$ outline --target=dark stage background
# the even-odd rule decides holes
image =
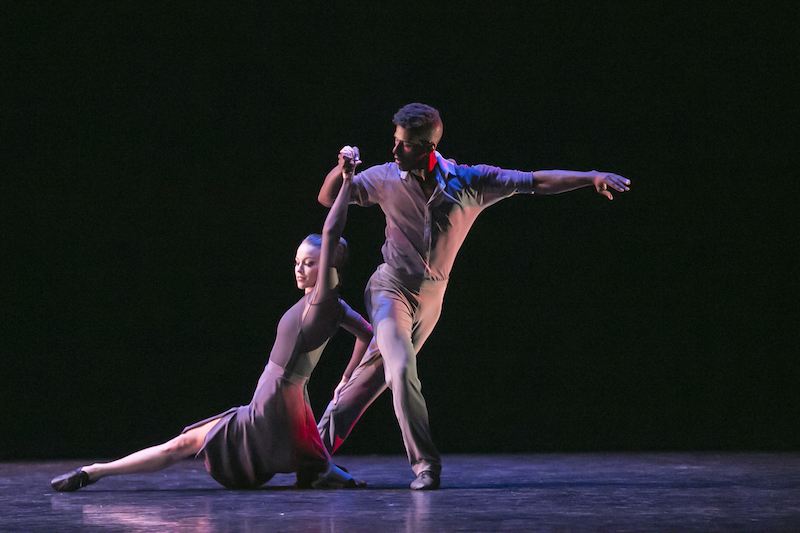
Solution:
[[[462,163],[487,163],[526,170],[557,168],[610,170],[633,179],[632,191],[609,202],[588,189],[551,197],[513,197],[482,214],[457,259],[440,323],[419,357],[435,440],[443,453],[572,450],[800,449],[798,334],[798,243],[795,210],[798,127],[797,4],[726,3],[725,7],[679,7],[670,2],[616,3],[507,2],[455,8],[393,6],[364,8],[299,1],[281,9],[248,2],[178,3],[148,9],[121,2],[86,2],[64,7],[3,7],[1,128],[2,350],[0,459],[114,457],[175,436],[185,425],[249,401],[272,344],[277,319],[299,296],[291,275],[295,247],[306,234],[320,230],[326,211],[314,198],[343,144],[359,145],[367,166],[390,158],[393,113],[406,102],[423,101],[440,109],[446,128],[440,151]],[[384,220],[378,208],[351,208],[346,232],[353,254],[342,296],[363,313],[362,288],[380,259]],[[342,453],[404,452],[387,394],[369,410]],[[343,332],[332,341],[308,388],[316,411],[321,413],[349,356],[351,342]]]

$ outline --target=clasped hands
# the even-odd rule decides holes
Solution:
[[[343,168],[342,175],[343,179],[348,179],[353,177],[356,167],[361,163],[360,154],[358,147],[352,147],[348,145],[342,148],[339,153],[339,162]]]

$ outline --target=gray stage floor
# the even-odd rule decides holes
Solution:
[[[86,463],[79,461],[0,463],[0,531],[239,532],[264,531],[342,532],[539,531],[556,532],[579,531],[800,531],[800,453],[727,453],[723,454],[651,453],[625,454],[445,455],[441,490],[418,493],[407,488],[413,476],[403,456],[338,456],[336,460],[370,485],[367,489],[319,491],[293,489],[294,475],[279,475],[257,491],[229,491],[214,483],[199,460],[187,460],[159,473],[108,478],[75,493],[55,493],[49,486],[50,478]]]

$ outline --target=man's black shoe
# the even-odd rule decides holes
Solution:
[[[434,490],[439,488],[440,482],[440,475],[431,471],[422,471],[411,484],[410,488],[414,490]]]

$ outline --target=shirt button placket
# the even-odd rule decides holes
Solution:
[[[431,242],[431,216],[430,203],[429,201],[425,208],[425,231],[424,238],[425,236],[426,253],[425,262],[429,269],[430,268]]]

